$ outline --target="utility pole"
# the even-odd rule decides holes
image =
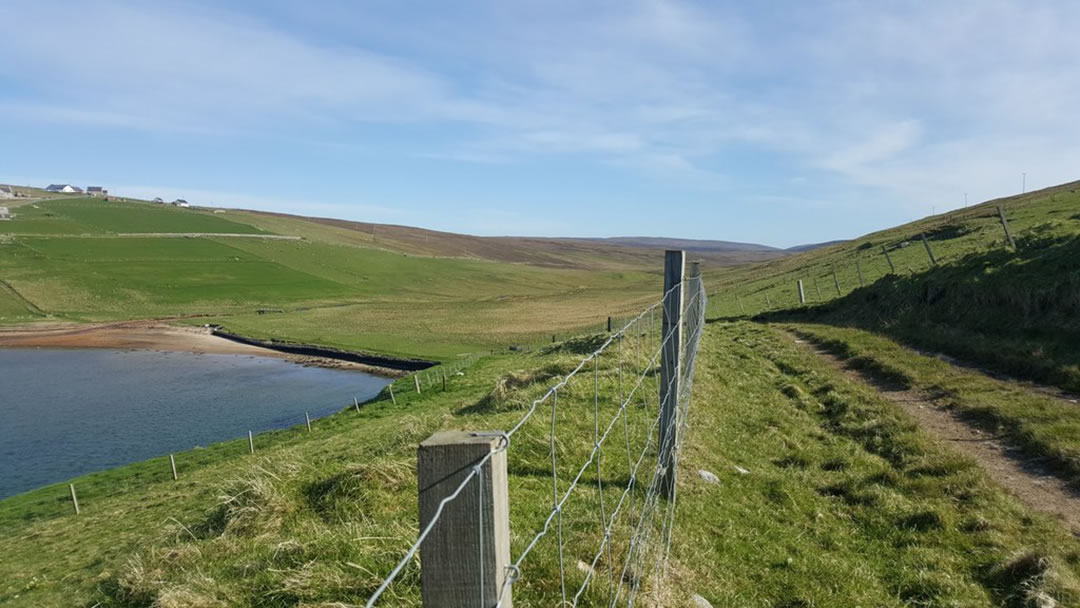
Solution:
[[[1026,191],[1026,172],[1022,173],[1022,194],[1027,192]]]
[[[968,204],[968,195],[966,192],[963,194],[964,200],[964,207],[967,208]]]

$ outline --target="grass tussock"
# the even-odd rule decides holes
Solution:
[[[1037,551],[1029,551],[1018,554],[991,568],[987,574],[987,580],[1008,608],[1054,608],[1080,605],[1080,585],[1074,575],[1057,566],[1054,558]]]

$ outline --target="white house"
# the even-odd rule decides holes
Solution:
[[[160,204],[164,204],[164,203],[163,199],[159,197],[155,197],[152,202],[155,203]]]
[[[100,186],[88,186],[86,189],[86,193],[94,197],[101,197],[108,198],[108,190],[107,190]]]
[[[0,199],[15,198],[16,196],[14,189],[8,186],[0,186]]]
[[[67,184],[50,184],[45,190],[49,192],[60,193],[82,193],[83,191],[81,188]]]
[[[10,220],[11,216],[7,207],[0,207],[0,220]]]

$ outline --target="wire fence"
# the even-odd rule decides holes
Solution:
[[[980,206],[946,216],[930,218],[899,236],[882,237],[873,235],[841,246],[849,250],[841,253],[826,253],[820,258],[809,257],[804,265],[770,273],[770,267],[783,267],[784,259],[764,264],[758,276],[744,275],[738,285],[723,286],[724,296],[711,299],[709,314],[715,317],[750,316],[765,312],[827,302],[838,299],[889,276],[910,276],[971,256],[1003,249],[1016,250],[1024,247],[1024,241],[1038,235],[1042,227],[1030,217],[1015,215],[1027,211],[1002,205]],[[800,297],[798,283],[801,279],[803,292]]]
[[[662,603],[674,531],[677,500],[676,470],[689,418],[694,372],[707,298],[699,272],[692,272],[688,279],[668,289],[665,296],[604,337],[569,370],[556,376],[526,407],[509,430],[498,434],[497,447],[475,462],[442,499],[409,548],[365,604],[374,607],[404,571],[413,565],[427,538],[443,524],[456,503],[480,498],[473,521],[481,522],[490,509],[484,509],[485,468],[496,457],[506,457],[513,481],[509,491],[515,514],[511,560],[495,576],[484,566],[467,575],[479,578],[477,601],[453,605],[508,606],[515,587],[526,586],[528,599],[547,605],[573,606],[584,605],[631,606],[645,594],[653,594],[655,603]],[[484,530],[490,527],[481,523],[473,532],[480,555],[477,564],[484,564]],[[548,507],[542,508],[545,483]],[[402,585],[417,583],[412,575]]]

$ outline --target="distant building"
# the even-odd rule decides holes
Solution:
[[[155,203],[160,204],[164,204],[164,203],[163,199],[159,197],[155,197],[152,202]]]
[[[108,198],[108,191],[100,186],[88,186],[86,189],[86,193],[94,197],[101,197]]]
[[[13,188],[6,186],[0,186],[0,199],[9,198],[15,198],[17,195]]]
[[[45,190],[49,192],[58,193],[82,193],[83,191],[81,188],[67,184],[50,184]]]
[[[7,207],[0,207],[0,220],[10,220],[11,216]]]
[[[184,199],[176,199],[172,204],[175,206],[187,208],[188,207],[190,207],[189,203]]]

